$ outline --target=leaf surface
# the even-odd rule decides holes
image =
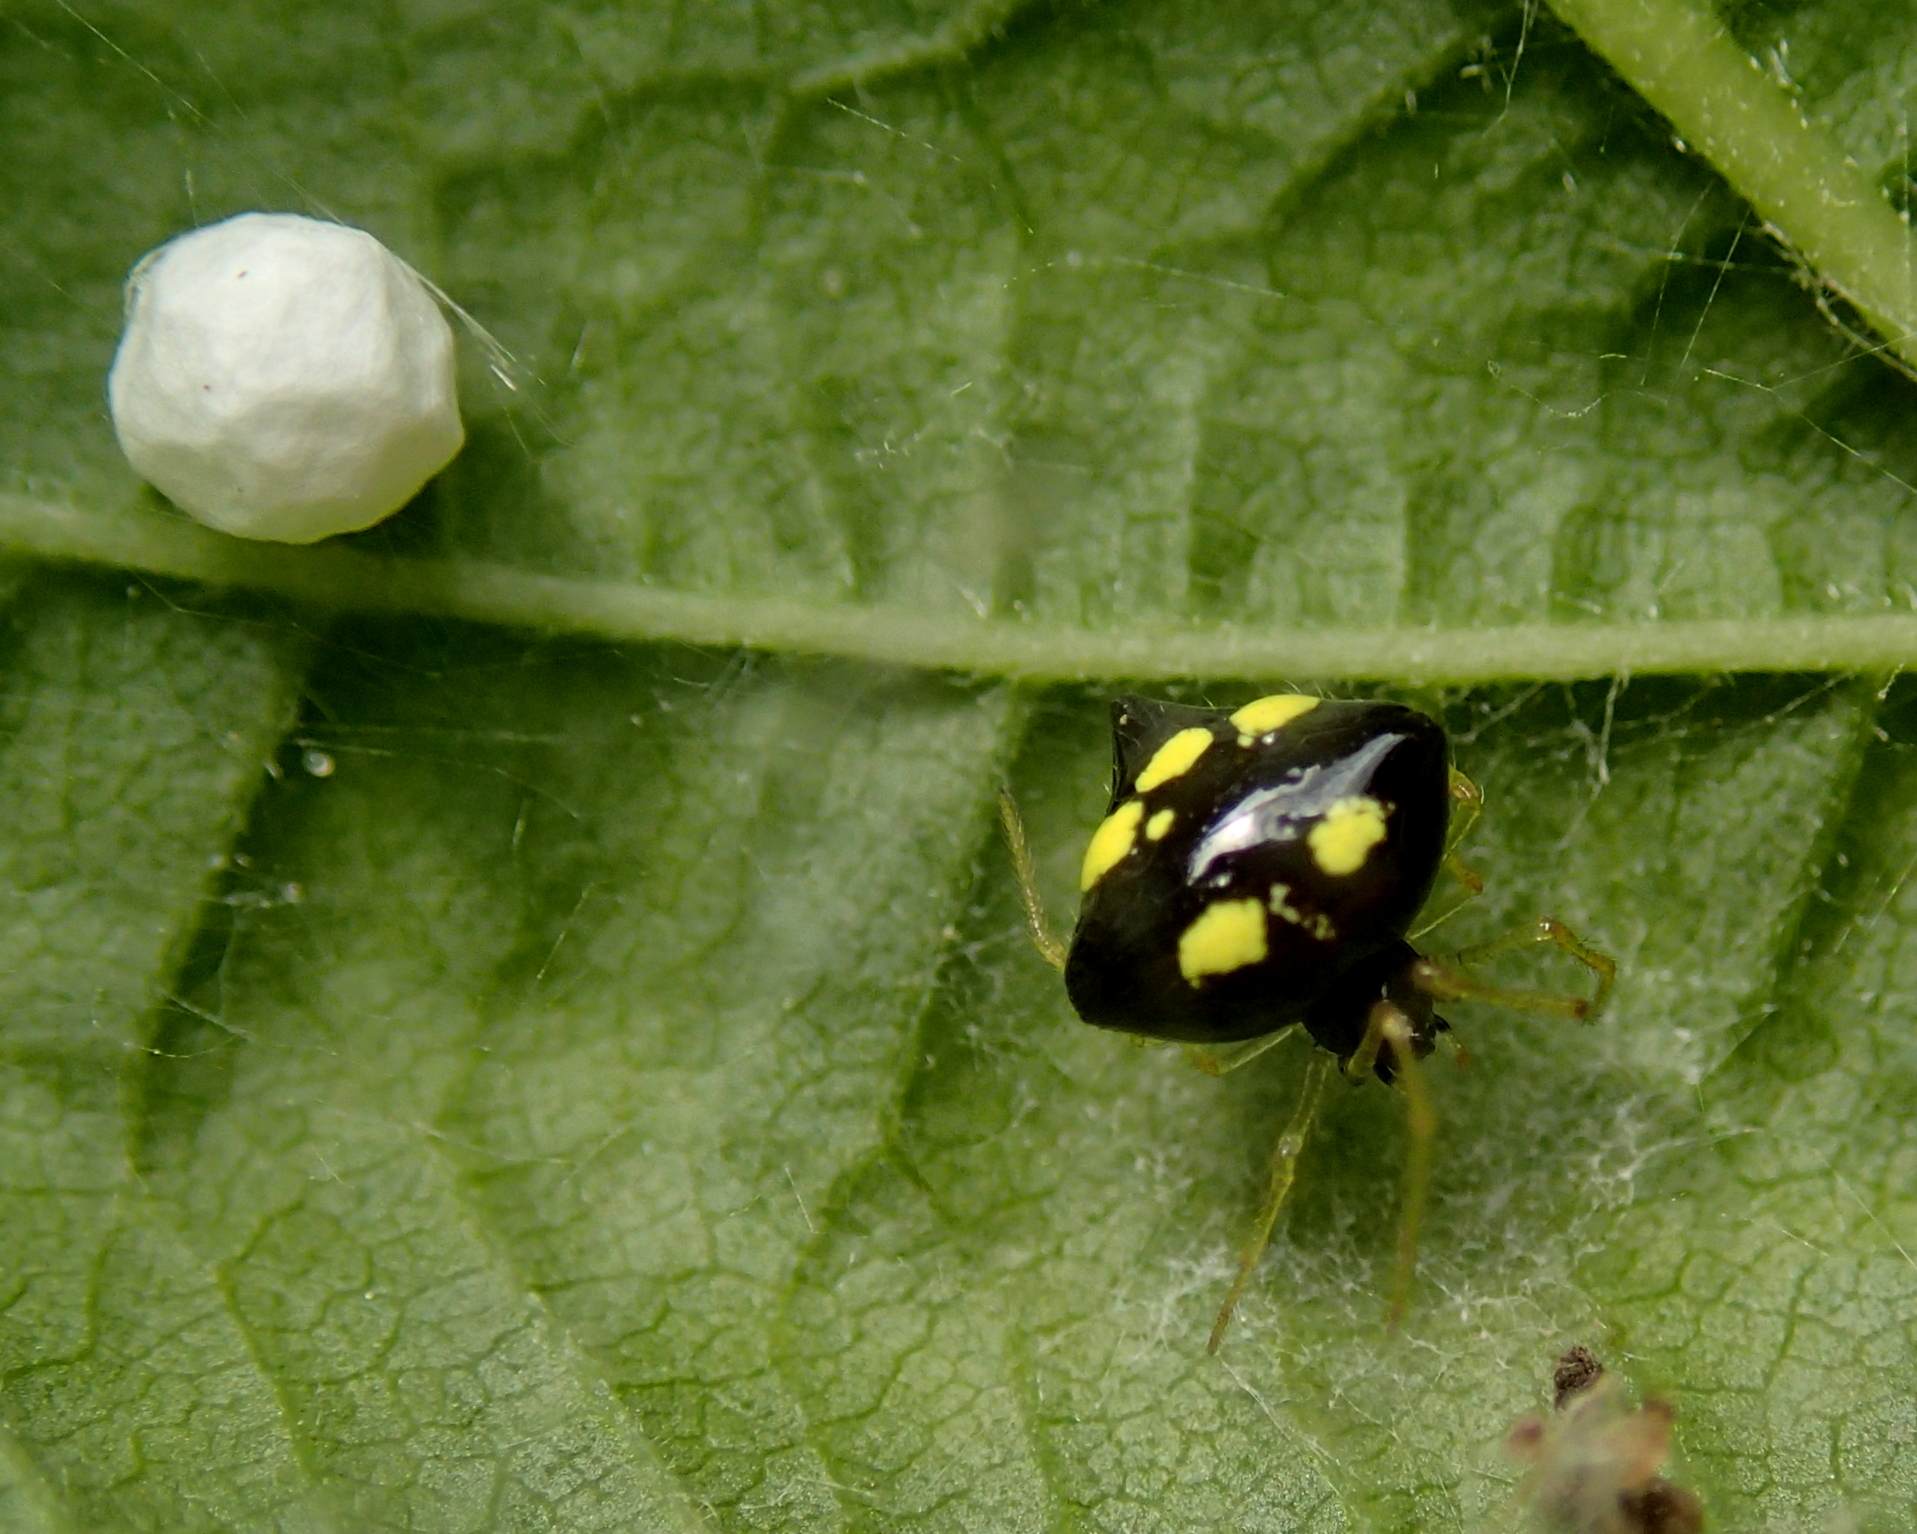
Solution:
[[[1681,151],[1632,83],[1535,10],[1486,3],[700,6],[291,8],[258,1],[207,18],[153,6],[25,4],[0,21],[0,204],[12,212],[0,255],[0,548],[6,550],[0,887],[0,1526],[11,1529],[1458,1530],[1518,1527],[1517,1469],[1499,1446],[1574,1341],[1677,1405],[1682,1471],[1723,1529],[1903,1528],[1917,1502],[1909,1364],[1917,1339],[1912,692],[1893,676],[1914,646],[1912,387],[1832,323],[1845,283],[1765,233],[1730,153]],[[1392,1093],[1335,1092],[1289,1212],[1218,1359],[1202,1346],[1304,1058],[1300,1040],[1220,1082],[1081,1026],[1027,943],[992,804],[1001,781],[1019,796],[1057,918],[1105,794],[1104,693],[1136,681],[1223,701],[1286,685],[1378,688],[1438,710],[1492,805],[1469,847],[1490,889],[1428,940],[1464,944],[1551,910],[1619,957],[1616,1005],[1592,1030],[1457,1008],[1471,1067],[1432,1070],[1442,1138],[1413,1311],[1384,1330],[1405,1131]],[[196,528],[128,480],[99,402],[125,268],[174,229],[256,204],[330,213],[377,231],[497,336],[468,348],[469,449],[400,519],[317,550],[246,546]],[[1720,32],[1841,158],[1899,207],[1917,24],[1895,5],[1729,8]],[[1513,983],[1573,984],[1548,961],[1510,960]]]

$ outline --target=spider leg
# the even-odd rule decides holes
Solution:
[[[1284,1026],[1272,1033],[1243,1042],[1214,1046],[1186,1045],[1183,1052],[1188,1063],[1208,1075],[1222,1076],[1236,1070],[1260,1057],[1295,1031],[1296,1024]]]
[[[1372,1074],[1381,1051],[1389,1048],[1393,1085],[1402,1089],[1406,1100],[1409,1137],[1403,1168],[1398,1248],[1388,1310],[1388,1326],[1395,1327],[1404,1314],[1415,1269],[1416,1253],[1429,1186],[1437,1117],[1418,1056],[1413,1019],[1393,1001],[1382,999],[1372,1004],[1359,1045],[1342,1063],[1342,1070],[1355,1082]]]
[[[1441,867],[1460,887],[1428,902],[1416,931],[1408,934],[1414,941],[1448,919],[1484,891],[1484,878],[1456,851],[1477,819],[1483,804],[1482,792],[1474,782],[1454,767],[1450,769],[1450,794],[1460,807],[1454,814],[1447,834]]]
[[[1412,968],[1412,983],[1436,1000],[1472,1000],[1536,1015],[1582,1021],[1593,1019],[1605,1006],[1615,981],[1616,963],[1610,956],[1584,942],[1567,926],[1553,917],[1544,917],[1490,940],[1459,951],[1443,961],[1423,957]],[[1504,952],[1539,944],[1552,944],[1592,971],[1597,982],[1590,998],[1532,989],[1506,987],[1476,978],[1467,968]]]
[[[1050,928],[1038,886],[1034,862],[1022,819],[1009,789],[1001,787],[998,796],[1000,818],[1019,888],[1027,927],[1034,946],[1042,957],[1056,969],[1064,970],[1067,950]]]
[[[1379,1002],[1373,1012],[1382,1015],[1381,1030],[1393,1054],[1395,1084],[1401,1087],[1406,1097],[1408,1138],[1403,1171],[1398,1247],[1387,1325],[1395,1328],[1404,1315],[1415,1270],[1417,1248],[1429,1189],[1437,1118],[1413,1040],[1411,1020],[1390,1002]]]
[[[1468,835],[1482,812],[1484,801],[1483,792],[1475,782],[1455,767],[1449,770],[1449,794],[1459,807],[1453,816],[1446,837],[1444,867],[1474,896],[1482,892],[1484,879],[1458,855],[1457,849]]]
[[[1309,1134],[1333,1060],[1333,1056],[1316,1051],[1308,1064],[1299,1102],[1272,1152],[1268,1190],[1250,1235],[1241,1252],[1236,1276],[1215,1319],[1206,1350],[1216,1354],[1236,1307],[1258,1263],[1267,1248],[1275,1222],[1294,1182],[1297,1161]]]

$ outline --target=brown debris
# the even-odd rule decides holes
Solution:
[[[1607,1374],[1589,1348],[1571,1347],[1557,1362],[1554,1372],[1554,1413],[1549,1419],[1533,1413],[1516,1422],[1507,1436],[1507,1451],[1529,1465],[1519,1494],[1552,1534],[1701,1534],[1706,1525],[1700,1499],[1658,1474],[1670,1450],[1675,1407],[1655,1398],[1633,1409],[1619,1380]]]
[[[1581,1345],[1574,1345],[1559,1358],[1554,1370],[1554,1409],[1562,1412],[1568,1399],[1593,1383],[1603,1373],[1603,1366],[1589,1349]]]

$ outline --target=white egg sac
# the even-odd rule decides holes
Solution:
[[[182,235],[144,257],[128,278],[125,328],[108,380],[109,403],[120,444],[133,469],[196,519],[239,537],[304,543],[369,526],[396,511],[454,456],[464,441],[455,387],[453,334],[435,300],[412,270],[365,231],[294,215],[249,213]]]

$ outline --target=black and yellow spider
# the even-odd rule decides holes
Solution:
[[[1229,712],[1124,696],[1112,703],[1114,766],[1110,810],[1089,841],[1080,869],[1081,907],[1069,946],[1054,938],[1046,921],[1022,824],[1008,793],[1000,808],[1036,947],[1063,975],[1072,1006],[1088,1024],[1188,1046],[1195,1063],[1216,1074],[1239,1066],[1301,1026],[1321,1051],[1308,1067],[1299,1104],[1274,1148],[1268,1191],[1209,1340],[1214,1351],[1271,1235],[1333,1063],[1353,1082],[1372,1075],[1405,1091],[1410,1129],[1391,1316],[1396,1321],[1408,1295],[1429,1179],[1435,1116],[1419,1063],[1450,1030],[1435,1004],[1468,999],[1545,1016],[1587,1021],[1601,1009],[1613,984],[1615,963],[1551,917],[1439,960],[1419,952],[1411,931],[1444,868],[1474,895],[1482,885],[1454,850],[1483,802],[1474,784],[1450,764],[1448,739],[1437,721],[1405,705],[1276,694]],[[1531,943],[1552,943],[1592,970],[1598,980],[1591,998],[1491,985],[1469,973],[1472,963]]]

